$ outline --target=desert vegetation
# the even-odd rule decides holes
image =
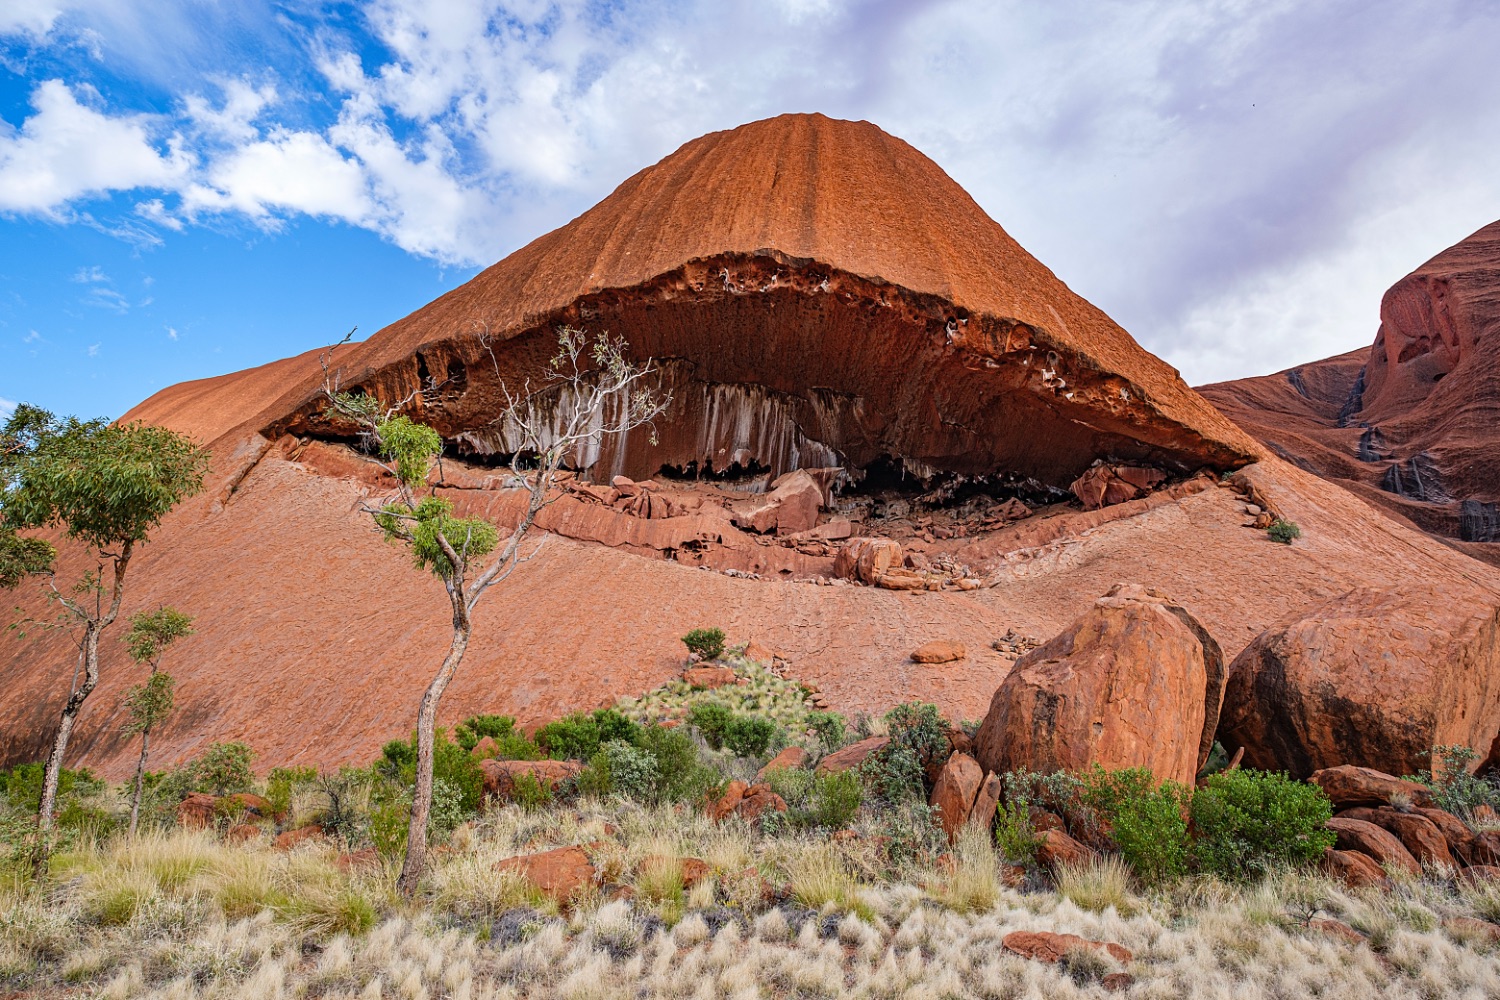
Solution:
[[[946,834],[931,775],[967,736],[926,704],[900,705],[876,720],[810,710],[804,688],[735,648],[687,666],[727,671],[711,689],[683,680],[610,708],[566,717],[526,733],[505,716],[477,716],[435,731],[429,865],[409,897],[398,888],[418,749],[414,738],[393,740],[364,768],[255,770],[251,747],[219,743],[183,767],[144,774],[138,831],[128,830],[133,781],[114,789],[83,771],[60,772],[57,851],[46,874],[34,876],[27,849],[41,790],[40,764],[3,773],[6,858],[0,886],[0,987],[43,995],[126,997],[990,997],[1132,995],[1494,996],[1500,987],[1500,884],[1429,864],[1419,874],[1390,868],[1381,884],[1355,887],[1320,870],[1332,805],[1317,785],[1214,763],[1197,789],[1156,781],[1144,770],[1004,774],[994,810]],[[1500,798],[1500,788],[1455,766],[1462,749],[1447,747],[1420,785],[1479,827]],[[725,808],[738,783],[741,805]]]

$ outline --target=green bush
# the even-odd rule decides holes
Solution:
[[[737,756],[753,758],[759,758],[765,755],[770,744],[777,731],[777,726],[771,720],[756,716],[739,715],[732,718],[725,729],[723,739],[724,746]]]
[[[1476,777],[1468,771],[1468,764],[1480,755],[1471,748],[1463,745],[1442,745],[1433,748],[1432,753],[1440,762],[1435,778],[1433,770],[1425,770],[1413,778],[1433,788],[1433,801],[1437,807],[1456,815],[1469,816],[1479,805],[1488,805],[1492,808],[1500,808],[1500,790],[1493,776],[1488,779]]]
[[[203,754],[185,766],[195,790],[219,796],[248,791],[253,787],[255,780],[250,764],[256,755],[255,751],[243,742],[212,743]]]
[[[536,740],[553,759],[590,761],[603,744],[613,741],[635,742],[640,727],[614,708],[595,710],[592,714],[576,713],[547,724],[537,731]]]
[[[1037,859],[1037,853],[1043,841],[1032,825],[1028,808],[1025,804],[1013,801],[1000,804],[997,808],[995,835],[996,846],[1004,859],[1014,864],[1033,864]]]
[[[485,737],[490,737],[498,742],[515,731],[515,721],[512,717],[501,715],[476,715],[465,720],[454,728],[454,741],[470,752]]]
[[[863,796],[863,785],[856,773],[851,770],[839,772],[815,775],[812,794],[812,817],[816,826],[832,830],[842,829],[848,826],[860,808]]]
[[[1294,522],[1276,518],[1267,530],[1268,536],[1273,540],[1280,543],[1290,545],[1292,541],[1301,535],[1300,527]]]
[[[441,778],[455,790],[461,813],[471,815],[477,812],[480,805],[483,785],[483,773],[478,764],[462,746],[449,740],[444,729],[438,729],[435,734],[433,775],[435,782]],[[414,733],[409,741],[391,740],[382,749],[382,756],[375,763],[375,774],[409,788],[414,785],[417,759],[417,739]]]
[[[613,740],[604,744],[591,759],[589,766],[579,778],[580,791],[596,794],[616,793],[639,801],[652,801],[656,796],[662,778],[656,757],[622,740]]]
[[[699,800],[710,790],[721,783],[721,777],[717,771],[700,760],[697,746],[684,729],[650,725],[641,727],[637,746],[655,759],[657,773],[649,799],[657,802]]]
[[[513,800],[526,810],[535,810],[551,803],[554,797],[551,788],[534,774],[522,773],[514,776],[511,794]]]
[[[1191,812],[1195,837],[1190,853],[1197,868],[1233,880],[1252,879],[1280,865],[1292,865],[1317,859],[1334,843],[1335,835],[1324,827],[1332,812],[1330,801],[1318,786],[1294,780],[1285,774],[1238,769],[1209,776],[1205,787],[1192,795]]]
[[[267,776],[265,797],[271,805],[274,815],[279,817],[290,813],[292,796],[296,790],[312,783],[317,777],[317,770],[312,767],[294,767],[284,768],[278,767],[271,770]]]
[[[718,659],[724,653],[725,643],[725,634],[720,628],[696,628],[682,637],[682,641],[689,651],[698,655],[701,659],[706,661]]]
[[[39,811],[46,764],[39,762],[18,765],[8,771],[0,771],[0,787],[13,808],[35,815]],[[67,799],[99,794],[107,788],[106,783],[96,777],[87,768],[75,770],[64,768],[59,773],[57,800],[60,805]]]
[[[709,746],[716,750],[723,748],[727,731],[736,714],[726,706],[716,702],[703,702],[691,706],[687,721],[700,732]]]
[[[813,711],[806,715],[806,725],[817,737],[824,749],[831,752],[842,747],[846,740],[846,724],[843,716],[835,712]]]
[[[1108,771],[1097,765],[1083,779],[1082,803],[1096,812],[1122,858],[1142,881],[1149,885],[1182,875],[1187,869],[1189,852],[1187,823],[1184,815],[1190,796],[1189,790],[1174,782],[1156,783],[1149,769],[1137,768]]]
[[[907,703],[895,706],[885,716],[890,743],[866,760],[860,771],[883,798],[889,801],[912,797],[925,799],[928,792],[926,774],[941,765],[951,751],[947,728],[937,707],[927,703]]]

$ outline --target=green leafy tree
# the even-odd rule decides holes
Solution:
[[[145,682],[130,689],[124,698],[129,720],[124,727],[126,734],[141,734],[141,749],[133,785],[128,832],[132,837],[136,834],[152,730],[173,710],[175,682],[171,675],[160,670],[160,659],[166,648],[177,640],[193,634],[192,618],[170,607],[164,607],[155,612],[140,612],[129,619],[130,629],[123,638],[130,656],[136,663],[150,666],[150,675]]]
[[[202,488],[209,454],[184,436],[163,427],[57,417],[35,406],[20,405],[0,430],[0,585],[15,587],[28,576],[44,576],[49,598],[62,609],[55,626],[69,628],[78,648],[78,663],[49,756],[40,803],[34,869],[40,875],[47,865],[59,774],[77,716],[99,682],[99,640],[120,613],[128,567],[137,548],[176,505]],[[60,589],[56,577],[56,550],[50,542],[21,532],[51,529],[94,552],[94,565],[73,588]]]
[[[537,553],[523,553],[523,544],[541,511],[555,499],[556,474],[569,462],[582,467],[604,439],[651,423],[670,402],[645,385],[655,366],[632,363],[624,339],[590,338],[584,331],[565,326],[558,329],[558,349],[546,371],[543,385],[534,391],[528,382],[519,396],[513,395],[494,368],[507,404],[495,421],[499,435],[511,450],[513,481],[526,490],[528,500],[515,526],[505,536],[487,520],[457,516],[451,501],[437,495],[433,475],[444,447],[439,432],[399,412],[417,396],[416,392],[389,407],[365,392],[340,390],[340,373],[331,365],[335,348],[323,355],[324,389],[335,419],[354,423],[397,483],[395,493],[380,505],[364,508],[388,540],[406,545],[417,568],[432,573],[442,584],[450,602],[452,630],[448,652],[422,696],[417,719],[417,757],[405,855],[397,887],[407,898],[414,894],[425,866],[429,815],[432,807],[434,735],[440,699],[459,668],[473,636],[472,612],[484,593]]]

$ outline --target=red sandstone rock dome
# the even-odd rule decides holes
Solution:
[[[827,482],[799,470],[769,497],[698,476],[602,488],[572,481],[541,524],[559,536],[476,610],[475,642],[444,703],[444,725],[478,711],[511,714],[527,725],[645,691],[681,675],[684,631],[709,625],[773,651],[833,709],[883,711],[900,701],[932,701],[952,719],[979,717],[1029,639],[1054,636],[1121,580],[1157,589],[1194,617],[1231,660],[1284,616],[1306,616],[1351,589],[1429,588],[1447,607],[1500,608],[1500,574],[1377,513],[1345,491],[1270,456],[1108,319],[1027,254],[928,158],[869,124],[792,115],[700,138],[626,182],[597,207],[338,357],[345,383],[412,404],[461,458],[445,464],[441,488],[463,513],[507,520],[516,494],[484,464],[507,447],[496,394],[545,363],[559,322],[624,335],[638,356],[658,359],[675,395],[657,448],[638,437],[588,458],[586,476],[753,468],[758,488],[783,469],[838,465],[861,482],[827,511]],[[168,603],[195,616],[197,634],[173,651],[179,709],[153,742],[168,767],[217,740],[244,739],[260,751],[259,766],[366,761],[385,740],[405,733],[446,632],[447,605],[436,586],[374,532],[359,504],[390,486],[320,415],[317,350],[256,369],[166,388],[127,415],[194,433],[215,453],[208,489],[169,516],[134,561],[127,613]],[[54,721],[74,652],[65,635],[47,631],[2,647],[0,763],[36,759]],[[81,718],[69,757],[117,777],[132,746],[121,736],[121,693],[139,679],[119,643],[105,643],[102,683]],[[1156,469],[1104,509],[1083,510],[1059,489],[1098,459],[1152,464]],[[1278,545],[1250,525],[1263,506],[1303,526],[1296,545]],[[908,651],[936,639],[962,646],[970,655],[938,665],[911,662]],[[965,494],[911,482],[964,479]],[[1246,466],[1229,482],[1192,472]],[[73,548],[60,569],[76,574],[88,561]],[[45,601],[30,594],[25,612],[45,616]],[[1112,463],[1097,476],[1131,485]]]
[[[1098,457],[1142,461],[1179,472],[1240,466],[1258,452],[1252,441],[1188,389],[1178,376],[1028,254],[928,157],[871,124],[810,115],[786,115],[699,138],[631,178],[597,206],[349,351],[341,360],[347,382],[396,399],[436,382],[417,402],[425,418],[466,453],[484,455],[513,451],[497,423],[500,379],[513,386],[540,371],[562,322],[625,336],[638,356],[660,359],[675,399],[660,449],[629,440],[597,457],[593,477],[650,476],[663,467],[760,467],[778,474],[796,467],[844,466],[857,476],[878,460],[913,473],[1009,474],[1062,489]],[[165,392],[129,416],[172,423],[211,436],[227,428],[225,408],[271,432],[325,430],[316,415],[320,368],[307,356],[278,364],[274,378],[259,379],[260,407],[223,381],[188,407]]]

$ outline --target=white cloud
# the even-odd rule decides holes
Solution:
[[[51,215],[76,199],[105,192],[138,188],[163,188],[175,186],[189,170],[190,157],[172,144],[164,155],[151,141],[146,116],[111,117],[80,104],[66,84],[56,79],[42,82],[31,95],[35,112],[17,132],[0,121],[0,210]]]
[[[168,339],[175,342],[179,337],[178,331],[174,328],[169,326],[165,328]]]
[[[81,268],[75,272],[71,279],[74,283],[105,283],[110,280],[98,265],[85,268]]]
[[[59,0],[6,0],[0,7],[0,36],[13,35],[27,35],[40,38],[48,34],[66,5]]]
[[[101,344],[99,343],[95,343],[88,346],[86,352],[87,356],[91,358],[99,356],[98,355]]]
[[[202,180],[185,188],[182,205],[188,214],[202,211],[236,211],[262,222],[272,221],[275,212],[288,211],[338,219],[358,225],[370,221],[374,210],[362,169],[317,133],[273,128],[265,138],[236,147],[212,163]]]
[[[13,414],[18,404],[17,402],[0,396],[0,418],[7,419]]]
[[[39,334],[35,329],[31,329],[22,339],[23,343],[34,343],[41,339]]]

